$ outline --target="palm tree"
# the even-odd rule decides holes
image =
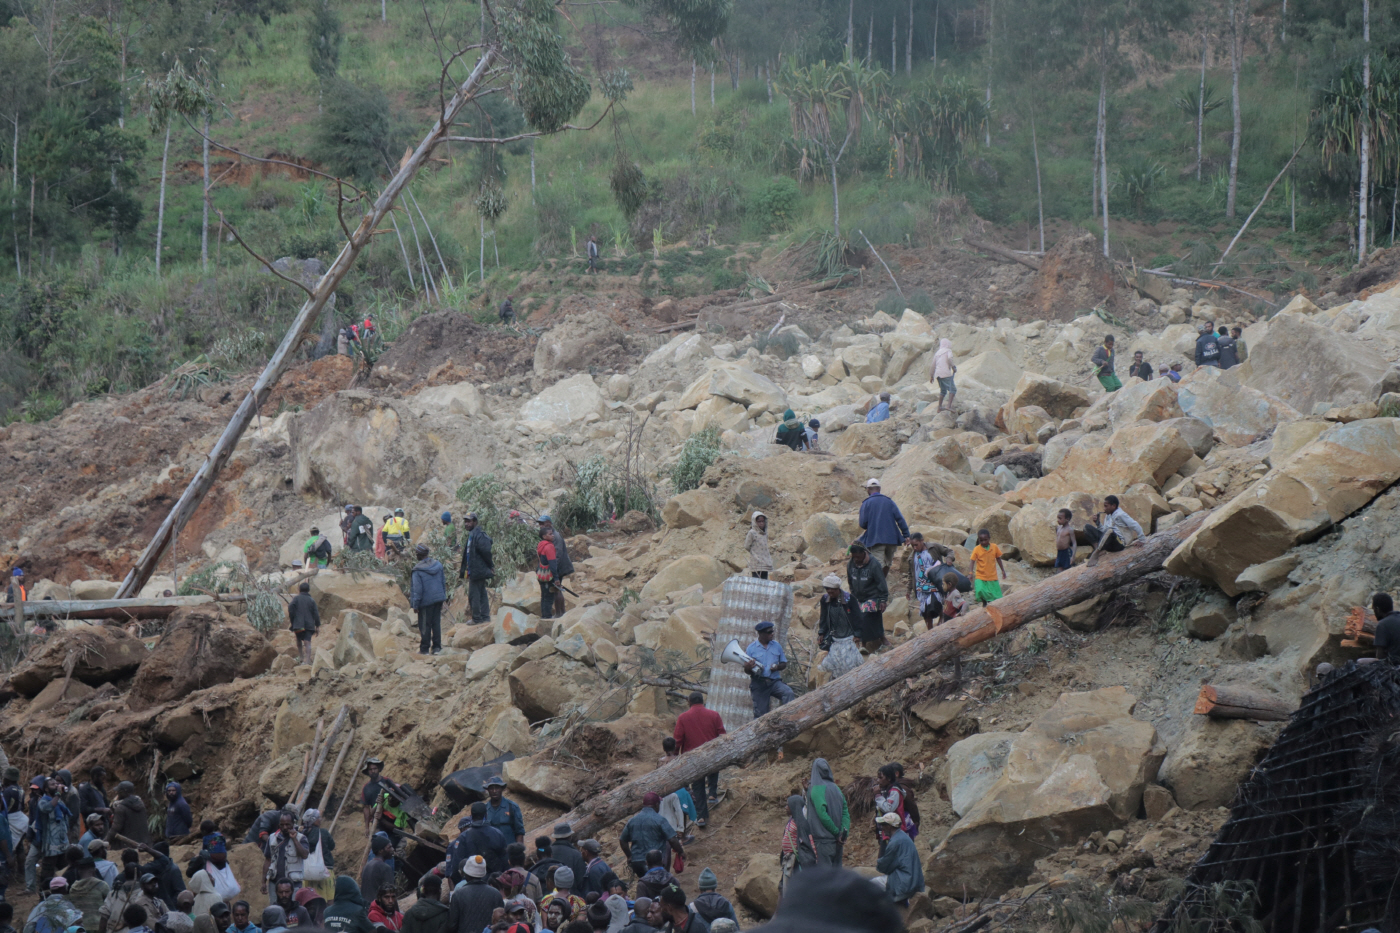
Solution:
[[[1197,145],[1197,159],[1196,166],[1198,181],[1203,160],[1203,120],[1216,110],[1224,106],[1226,100],[1215,96],[1215,88],[1210,83],[1204,83],[1198,88],[1194,88],[1191,93],[1181,95],[1172,100],[1173,105],[1191,118],[1196,127]]]

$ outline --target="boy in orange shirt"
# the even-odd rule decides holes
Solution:
[[[974,596],[983,606],[999,598],[1003,595],[998,576],[999,569],[1001,578],[1005,579],[1006,573],[1000,549],[991,542],[989,530],[980,529],[977,536],[977,546],[973,548],[971,555],[974,583]]]

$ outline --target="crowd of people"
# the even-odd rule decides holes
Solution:
[[[1248,353],[1241,326],[1228,327],[1223,325],[1217,328],[1214,321],[1207,321],[1200,326],[1194,352],[1195,366],[1229,369],[1247,361]],[[1103,337],[1101,345],[1095,349],[1091,357],[1091,370],[1105,390],[1110,393],[1122,389],[1123,383],[1116,374],[1116,339],[1111,333]],[[1128,376],[1148,381],[1154,378],[1153,366],[1145,360],[1143,351],[1134,351],[1132,362],[1128,369]],[[1156,377],[1168,379],[1174,383],[1181,381],[1183,365],[1179,362],[1158,366]]]

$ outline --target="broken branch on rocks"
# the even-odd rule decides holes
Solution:
[[[1201,512],[1092,566],[1083,566],[1018,589],[994,603],[917,637],[886,654],[870,657],[858,668],[734,732],[722,736],[648,774],[578,805],[558,821],[571,823],[579,835],[586,837],[636,811],[644,794],[654,792],[664,795],[709,773],[732,766],[779,747],[871,695],[958,656],[963,650],[1068,606],[1157,571],[1175,548],[1201,526],[1208,512]]]
[[[1294,711],[1291,704],[1279,698],[1251,688],[1235,685],[1208,685],[1202,685],[1194,710],[1196,714],[1206,715],[1216,719],[1246,719],[1258,721],[1287,721]]]

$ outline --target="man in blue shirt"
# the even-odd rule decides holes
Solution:
[[[872,407],[867,416],[866,423],[876,423],[888,420],[890,416],[890,403],[891,395],[887,392],[880,393],[878,403]]]
[[[523,844],[525,829],[523,814],[519,806],[511,800],[504,798],[506,784],[500,776],[493,776],[485,783],[485,789],[488,796],[486,823],[500,831],[508,840]]]
[[[869,551],[879,559],[883,569],[888,573],[897,548],[908,541],[910,532],[907,522],[893,500],[882,494],[879,480],[872,478],[866,482],[867,496],[859,511],[858,524],[864,531],[857,541],[864,544]]]
[[[752,660],[744,668],[750,677],[750,689],[755,719],[769,713],[771,699],[776,697],[782,706],[795,698],[794,692],[781,679],[780,672],[787,667],[788,660],[780,643],[776,642],[774,622],[764,620],[755,626],[759,638],[748,646],[747,652]]]
[[[651,849],[664,851],[667,846],[684,859],[684,851],[676,831],[668,821],[659,814],[660,798],[655,792],[647,792],[643,798],[643,808],[627,822],[619,838],[620,849],[638,879],[647,872],[646,855]]]

